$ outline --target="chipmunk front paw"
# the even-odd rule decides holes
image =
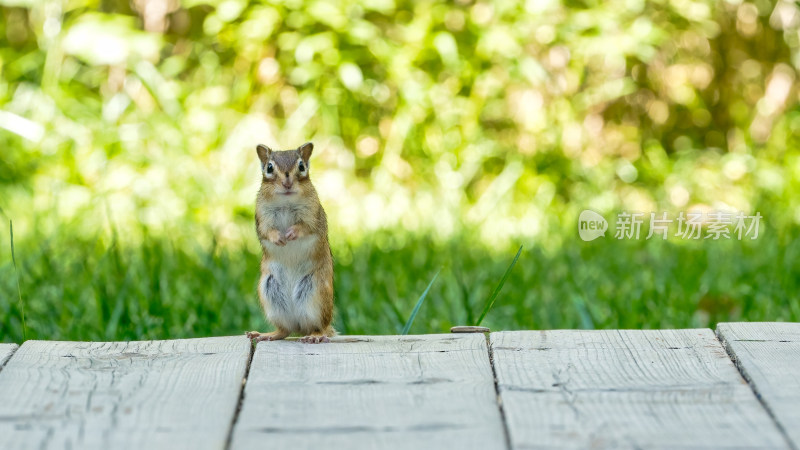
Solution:
[[[268,240],[275,245],[280,246],[285,246],[286,242],[278,229],[273,229],[268,232],[267,235]]]
[[[287,241],[292,241],[302,237],[302,232],[298,226],[294,225],[288,228],[284,236]]]

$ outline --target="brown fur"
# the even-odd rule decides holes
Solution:
[[[309,176],[309,161],[313,148],[313,144],[307,143],[295,150],[273,151],[261,144],[257,148],[262,170],[262,183],[257,196],[255,220],[257,234],[262,244],[261,279],[258,291],[262,306],[276,329],[273,333],[248,332],[248,337],[259,340],[280,340],[292,333],[305,334],[304,342],[324,342],[336,332],[331,326],[334,305],[333,284],[333,261],[328,239],[327,218]],[[303,292],[304,286],[309,288],[310,304],[307,309],[313,312],[313,320],[308,319],[309,315],[275,314],[270,318],[268,313],[270,305],[279,305],[283,302],[297,302],[297,292]],[[279,286],[280,274],[273,274],[271,267],[279,267],[282,272],[290,260],[288,270],[298,269],[305,274],[309,265],[310,285]],[[310,249],[297,241],[310,235],[315,238]],[[286,255],[294,251],[302,252],[296,261]],[[268,173],[268,164],[272,164],[272,173]],[[306,171],[300,171],[301,161]],[[302,307],[290,305],[289,309]],[[310,259],[304,259],[306,254],[310,255]]]

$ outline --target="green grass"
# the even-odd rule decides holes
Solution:
[[[19,309],[22,325],[23,339],[26,339],[27,333],[25,318],[25,309],[23,300],[21,295],[21,291],[16,261],[13,230],[13,221],[9,221],[10,244],[12,265],[13,265],[19,303]]]
[[[411,327],[425,299],[433,284],[440,274],[441,270],[439,270],[435,274],[415,305],[408,320],[402,330],[400,335],[408,335]]]
[[[526,247],[483,324],[495,329],[698,327],[726,320],[800,320],[800,239],[795,228],[786,233],[766,232],[756,241],[618,241],[607,238],[585,243],[568,234],[563,245],[553,249],[538,242],[520,242],[509,248],[488,248],[465,244],[476,240],[467,235],[438,243],[428,238],[387,233],[369,237],[357,244],[334,240],[337,329],[346,334],[399,334],[434,272],[444,266],[409,330],[411,334],[447,332],[449,326],[471,324],[508,269],[509,257],[520,244]],[[0,261],[0,342],[20,342],[27,339],[111,340],[179,338],[239,334],[246,330],[267,328],[255,292],[260,255],[250,246],[234,247],[202,243],[188,238],[147,238],[139,245],[129,245],[115,237],[101,236],[93,240],[77,240],[65,234],[16,241],[16,260],[24,317],[10,252],[2,249]]]
[[[516,264],[519,258],[523,248],[521,245],[512,262],[509,266],[495,289],[487,301],[485,306],[479,318],[475,323],[476,327],[480,325],[493,306],[509,275],[512,270]]]
[[[695,17],[661,2],[542,2],[388,2],[377,9],[357,1],[330,2],[323,15],[316,0],[281,2],[225,2],[180,2],[164,31],[144,31],[147,22],[128,1],[73,0],[56,9],[40,1],[5,2],[0,8],[0,106],[6,118],[0,134],[0,218],[14,220],[13,250],[8,228],[0,232],[0,342],[26,339],[137,339],[220,335],[267,328],[255,294],[260,255],[252,228],[253,198],[259,182],[256,142],[288,148],[310,139],[316,144],[312,177],[328,214],[336,260],[337,327],[341,332],[387,334],[445,332],[451,326],[481,323],[493,329],[655,327],[708,326],[719,320],[799,320],[800,237],[800,127],[799,78],[793,75],[800,46],[796,32],[771,26],[770,2],[762,2],[751,33],[733,26],[740,11],[726,2],[699,0]],[[596,208],[603,214],[635,210],[676,212],[702,206],[762,213],[768,226],[757,242],[619,242],[610,237],[584,244],[573,229],[581,208]],[[87,43],[108,41],[130,50],[126,60],[108,64],[106,46],[78,45],[90,32]],[[406,228],[444,237],[464,225],[447,242],[405,233]],[[45,16],[62,31],[50,36],[40,22]],[[521,245],[525,250],[510,270],[509,261]],[[764,99],[777,102],[764,116]],[[434,272],[440,275],[423,296]],[[771,89],[773,81],[790,89]]]

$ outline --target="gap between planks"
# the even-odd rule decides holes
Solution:
[[[249,355],[243,377],[238,400],[237,406],[232,418],[224,448],[226,450],[230,450],[233,436],[233,431],[236,424],[243,405],[245,394],[245,389],[249,374],[252,361],[255,351],[256,345],[251,343]]]
[[[503,407],[502,397],[500,392],[500,388],[498,382],[497,372],[495,366],[493,348],[491,344],[491,333],[484,333],[486,341],[488,355],[495,387],[497,407],[500,415],[501,422],[503,426],[503,431],[505,444],[505,448],[511,450],[511,441],[509,429],[505,411]]]
[[[764,389],[770,389],[771,380],[762,378],[759,382],[765,385],[763,390],[743,362],[747,355],[737,356],[737,351],[734,343],[742,343],[757,342],[762,343],[775,342],[777,339],[770,339],[766,334],[759,334],[759,327],[768,327],[777,325],[780,323],[766,322],[745,323],[737,322],[735,323],[718,323],[714,333],[731,360],[754,394],[777,428],[786,440],[789,447],[794,450],[798,450],[798,444],[781,419],[781,415],[769,402],[775,399],[770,398],[770,393],[763,393]],[[737,339],[739,333],[757,335],[758,339]],[[788,328],[798,324],[792,323],[784,323],[783,326]],[[790,339],[776,341],[783,343],[793,342]],[[747,349],[739,348],[740,352],[745,353]],[[756,366],[749,369],[758,370]],[[797,329],[792,329],[791,332],[797,332]],[[755,365],[755,360],[750,362]]]

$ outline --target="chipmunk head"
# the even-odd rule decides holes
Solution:
[[[257,145],[257,152],[261,162],[262,176],[262,185],[275,195],[288,197],[305,194],[310,187],[309,170],[309,159],[313,150],[313,144],[308,142],[294,150],[274,151],[262,144]]]

